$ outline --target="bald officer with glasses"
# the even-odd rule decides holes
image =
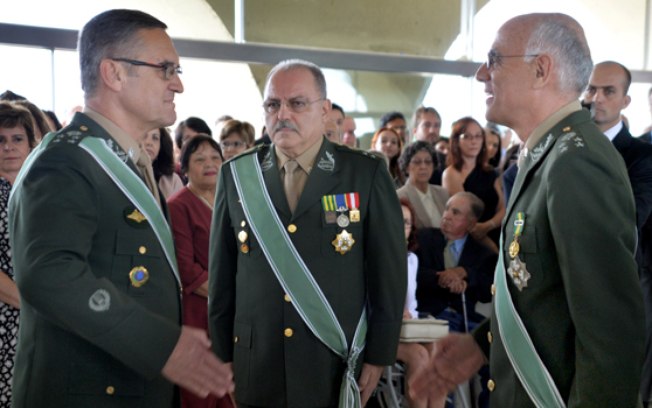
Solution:
[[[211,351],[207,333],[181,325],[180,286],[172,238],[166,218],[167,209],[157,189],[147,154],[140,147],[138,141],[149,130],[173,124],[176,118],[174,96],[183,91],[178,56],[162,22],[149,15],[135,10],[111,10],[94,17],[80,32],[79,49],[85,104],[84,112],[76,115],[69,126],[55,134],[49,134],[30,156],[16,180],[10,203],[10,230],[16,279],[21,298],[20,331],[13,386],[13,407],[176,407],[179,402],[174,382],[203,397],[210,393],[220,396],[233,389],[230,368],[220,362]]]
[[[491,407],[640,407],[639,389],[645,342],[642,294],[634,256],[636,245],[636,216],[633,196],[624,163],[613,146],[593,122],[588,111],[581,108],[578,97],[586,89],[593,66],[589,48],[582,28],[576,20],[564,14],[547,13],[522,15],[509,20],[498,31],[486,64],[477,69],[476,78],[483,83],[487,94],[487,119],[513,129],[524,142],[519,159],[519,169],[506,211],[493,290],[493,312],[491,318],[471,335],[452,335],[440,341],[427,374],[413,384],[413,391],[441,392],[468,378],[488,359],[491,378],[487,383]]]
[[[392,181],[383,161],[359,151],[329,142],[323,136],[330,107],[323,74],[316,65],[304,61],[283,61],[272,69],[266,82],[264,108],[267,128],[273,144],[255,148],[223,164],[216,198],[210,248],[209,285],[209,325],[215,352],[223,360],[233,363],[237,404],[246,407],[354,407],[366,402],[377,383],[383,367],[394,363],[406,292],[406,254],[402,215]]]

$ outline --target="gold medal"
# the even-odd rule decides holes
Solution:
[[[246,231],[243,230],[238,233],[238,239],[241,243],[245,243],[247,241],[248,237],[248,235]]]
[[[350,251],[355,242],[352,235],[345,230],[344,229],[341,233],[337,234],[335,239],[332,242],[333,247],[334,245],[336,251],[342,255],[343,255]]]
[[[149,278],[149,274],[147,269],[143,266],[137,266],[132,268],[129,274],[129,278],[132,286],[138,288],[142,286],[147,282]]]
[[[517,240],[515,239],[513,240],[509,247],[509,254],[512,259],[513,259],[518,255],[520,250],[520,246]]]
[[[349,215],[350,221],[355,223],[356,222],[360,222],[360,212],[359,210],[354,208],[350,210]]]
[[[507,271],[509,274],[518,290],[521,291],[528,286],[528,282],[531,277],[530,273],[527,271],[525,263],[520,260],[517,255],[510,263]]]

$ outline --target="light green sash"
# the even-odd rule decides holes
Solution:
[[[501,235],[499,250],[499,258],[495,273],[496,294],[494,299],[496,316],[500,335],[509,359],[524,388],[535,406],[542,408],[564,408],[565,404],[550,374],[539,356],[519,315],[514,306],[507,283],[507,274],[505,270],[503,256],[503,240]]]
[[[86,135],[78,145],[91,155],[116,185],[138,209],[146,218],[154,232],[179,285],[181,286],[171,230],[156,200],[145,184],[109,147],[104,139]],[[29,155],[16,178],[10,199],[14,198],[13,193],[22,182],[34,162],[42,153],[57,134],[49,133]]]
[[[231,167],[236,187],[247,219],[274,273],[285,292],[291,297],[293,305],[305,323],[317,338],[336,354],[347,362],[347,368],[340,389],[339,408],[361,407],[360,392],[355,379],[355,363],[364,347],[367,328],[366,310],[363,311],[354,335],[352,347],[349,351],[345,335],[328,301],[294,246],[274,208],[267,190],[256,154],[251,154],[231,162]]]

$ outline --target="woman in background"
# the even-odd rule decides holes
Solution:
[[[20,301],[18,290],[15,283],[9,242],[8,219],[8,204],[11,188],[27,156],[36,144],[34,129],[34,121],[28,109],[11,102],[0,101],[0,323],[0,406],[7,407],[11,405],[11,387],[18,330]]]
[[[166,200],[175,193],[183,188],[183,183],[181,179],[174,171],[173,142],[167,128],[159,128],[151,131],[146,134],[142,142],[143,147],[152,161],[153,172],[158,185],[159,190],[163,195]]]
[[[255,138],[255,129],[250,123],[232,119],[223,123],[219,137],[220,145],[222,149],[223,156],[225,161],[234,157],[253,146]]]
[[[374,151],[382,152],[386,158],[390,174],[392,176],[396,188],[402,187],[405,183],[405,177],[398,164],[398,159],[402,150],[402,139],[395,130],[388,128],[381,128],[373,135],[371,142],[371,150]]]
[[[397,190],[398,198],[405,198],[410,202],[415,214],[414,223],[417,228],[439,228],[449,194],[443,187],[428,183],[434,171],[433,150],[430,143],[422,141],[417,141],[407,145],[399,159],[401,171],[408,174],[408,178],[404,186]]]
[[[408,200],[403,197],[400,202],[403,215],[407,249],[408,281],[405,306],[403,315],[403,319],[418,319],[416,295],[417,281],[418,259],[414,251],[418,248],[416,237],[417,230],[414,224],[414,212]],[[406,366],[406,384],[410,383],[412,377],[429,358],[429,354],[433,347],[433,343],[416,343],[400,342],[397,351],[397,360],[402,361]],[[444,407],[445,397],[440,401],[432,401],[427,398],[418,400],[411,399],[408,391],[406,394],[410,408],[425,408]]]
[[[471,117],[465,117],[454,122],[450,139],[450,148],[447,162],[448,166],[442,176],[442,185],[451,196],[461,191],[468,191],[479,197],[485,205],[485,211],[471,232],[475,239],[482,242],[496,252],[500,231],[500,226],[505,213],[505,205],[501,179],[493,168],[487,165],[487,150],[485,144],[485,132],[479,123]],[[491,240],[485,240],[487,236]]]
[[[168,204],[179,270],[183,288],[183,323],[190,326],[208,330],[207,318],[208,290],[208,256],[210,225],[212,215],[218,176],[223,160],[220,148],[216,141],[205,135],[197,135],[185,143],[180,156],[182,173],[188,177],[188,184],[168,200]],[[181,393],[183,408],[199,408],[232,407],[229,396],[219,399],[211,395],[203,400],[182,388]]]

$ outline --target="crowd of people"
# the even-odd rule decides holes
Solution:
[[[355,407],[369,402],[384,368],[397,360],[406,366],[406,399],[411,407],[443,407],[456,385],[479,373],[478,406],[635,406],[637,398],[647,405],[652,393],[652,261],[652,145],[629,135],[620,111],[630,104],[628,68],[610,60],[593,66],[581,27],[568,16],[532,14],[511,19],[501,28],[486,62],[475,75],[488,91],[487,122],[467,116],[457,119],[444,137],[437,109],[421,105],[409,123],[400,111],[383,115],[367,150],[360,149],[354,119],[328,98],[322,70],[308,61],[290,60],[279,63],[268,75],[264,91],[265,126],[257,136],[253,125],[224,114],[211,126],[199,117],[188,117],[171,130],[176,118],[173,105],[159,106],[141,96],[159,93],[168,102],[183,90],[178,57],[161,21],[137,10],[113,10],[98,15],[83,28],[79,45],[86,108],[64,123],[10,90],[0,96],[0,404],[18,407],[105,406],[256,407]],[[398,342],[403,319],[433,318],[447,320],[452,335],[435,344]],[[514,130],[523,142],[515,143],[498,124]],[[506,91],[516,77],[529,86]],[[520,366],[530,358],[542,362],[538,368]],[[552,379],[546,387],[537,382],[537,375]],[[526,98],[540,101],[535,110]]]

